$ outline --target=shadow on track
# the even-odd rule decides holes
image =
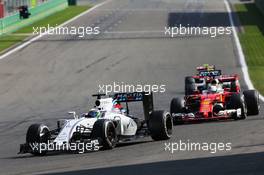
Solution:
[[[230,25],[229,17],[227,12],[203,12],[205,13],[197,12],[185,12],[181,13],[173,12],[174,13],[169,13],[168,18],[168,24],[166,24],[170,27],[179,27],[179,25],[186,27],[229,27]],[[264,34],[264,24],[259,22],[259,21],[263,20],[261,15],[259,14],[261,13],[256,6],[255,3],[246,3],[245,6],[245,10],[236,12],[232,12],[232,16],[233,16],[235,20],[234,23],[235,26],[239,27],[241,22],[242,27],[243,26],[247,26],[249,25],[258,27],[260,31]],[[238,23],[237,16],[240,16],[241,19]],[[251,15],[253,14],[254,16]]]
[[[53,175],[88,175],[86,174],[93,175],[103,174],[112,175],[120,174],[125,175],[134,175],[135,173],[138,175],[144,175],[148,174],[155,175],[176,175],[174,174],[181,175],[191,174],[200,175],[208,174],[221,175],[262,175],[264,172],[263,160],[264,154],[263,152],[261,153],[256,153],[236,155],[206,158],[202,158],[185,160],[180,160],[151,163],[145,164],[124,166],[104,168],[95,169],[87,170],[82,170],[69,172],[57,173],[53,173]]]

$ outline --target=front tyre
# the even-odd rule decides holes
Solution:
[[[34,155],[38,156],[42,156],[46,154],[48,152],[46,151],[40,151],[40,144],[47,144],[50,139],[51,136],[50,131],[48,127],[42,124],[32,124],[28,129],[26,136],[26,143],[29,145],[38,145],[38,148],[36,148],[33,150],[31,150],[31,153]]]
[[[171,115],[167,112],[163,111],[153,111],[150,117],[148,125],[151,137],[152,137],[152,139],[156,141],[161,140],[165,140],[170,139],[170,138],[172,134],[173,123]]]
[[[96,121],[93,127],[91,138],[94,139],[98,139],[100,144],[102,144],[104,150],[105,149],[112,149],[116,146],[117,140],[117,136],[115,126],[113,122],[109,120],[101,119],[100,119]]]
[[[259,99],[259,93],[255,90],[247,90],[243,92],[245,103],[247,107],[247,114],[248,116],[253,115],[258,115],[259,113],[260,108]]]
[[[239,117],[236,113],[233,118],[236,120],[241,119],[246,119],[247,115],[247,111],[246,113],[247,110],[244,100],[242,99],[240,94],[236,93],[235,93],[231,95],[229,103],[227,107],[229,109],[241,109],[241,114]]]
[[[183,122],[183,121],[176,118],[172,115],[179,113],[185,113],[185,100],[182,98],[174,98],[171,100],[170,107],[170,112],[173,117],[173,122],[175,125],[178,124],[182,124]]]

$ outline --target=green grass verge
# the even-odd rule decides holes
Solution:
[[[244,32],[240,33],[239,36],[240,40],[244,53],[246,57],[246,60],[249,70],[250,77],[253,82],[254,86],[263,94],[264,94],[264,17],[254,3],[249,3],[251,4],[239,4],[235,5],[235,8],[240,20],[241,25],[243,26]]]
[[[89,6],[70,6],[65,9],[49,16],[30,25],[20,29],[13,34],[32,33],[33,33],[33,27],[47,27],[49,23],[49,25],[55,27],[53,26],[59,25],[70,19],[87,10],[91,7]],[[9,34],[11,35],[8,35],[0,37],[0,52],[18,43],[23,41],[28,36],[15,35]]]

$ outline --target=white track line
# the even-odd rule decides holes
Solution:
[[[3,59],[19,50],[27,46],[33,42],[37,40],[46,35],[49,31],[46,32],[31,39],[22,44],[17,47],[14,48],[2,55],[0,55],[0,60]],[[85,15],[91,12],[97,8],[104,5],[105,4],[110,2],[112,0],[106,0],[106,1],[96,5],[95,6],[80,14],[71,19],[56,27],[56,28],[64,26],[79,18],[80,17]]]
[[[237,50],[240,64],[241,64],[241,68],[244,76],[243,76],[246,83],[248,87],[248,89],[254,89],[254,87],[251,80],[248,72],[248,68],[245,60],[245,56],[243,52],[242,47],[240,43],[236,28],[234,24],[233,16],[232,15],[232,11],[228,0],[224,0],[225,5],[229,16],[230,23],[232,27],[234,40],[235,40]],[[263,102],[264,101],[264,97],[260,94],[260,98]]]

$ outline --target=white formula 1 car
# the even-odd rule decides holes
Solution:
[[[153,95],[149,93],[149,95],[144,92],[137,92],[133,93],[118,93],[108,98],[100,98],[106,94],[96,94],[97,99],[95,102],[95,107],[88,112],[83,114],[79,117],[75,112],[69,112],[73,117],[73,119],[65,119],[57,121],[57,129],[51,130],[46,126],[42,124],[34,124],[29,127],[26,136],[26,143],[20,145],[20,154],[25,153],[31,153],[34,155],[44,155],[50,151],[73,151],[81,153],[79,145],[82,144],[82,151],[84,146],[86,146],[86,151],[104,149],[112,149],[119,143],[133,140],[142,137],[151,136],[153,140],[165,140],[171,137],[173,125],[172,118],[169,112],[161,111],[154,111],[153,102]],[[143,104],[144,114],[144,119],[134,118],[129,113],[128,102],[137,102],[142,100]],[[122,108],[122,103],[126,103],[126,108]],[[84,143],[89,145],[89,149]]]

